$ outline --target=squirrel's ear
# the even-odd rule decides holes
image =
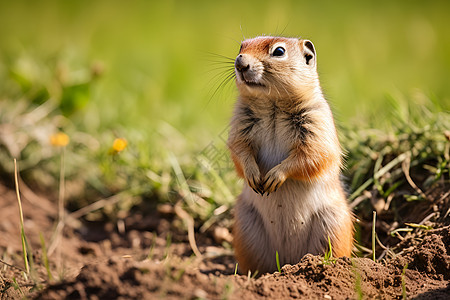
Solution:
[[[300,42],[302,54],[306,64],[312,67],[315,67],[316,65],[316,52],[314,46],[312,42],[308,40],[300,40]]]

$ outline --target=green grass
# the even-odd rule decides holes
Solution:
[[[324,265],[328,265],[336,262],[336,258],[333,257],[333,253],[331,241],[329,236],[327,237],[328,243],[328,250],[324,253],[323,262]]]
[[[163,259],[166,260],[170,255],[170,247],[172,243],[172,235],[169,231],[167,234],[166,240],[166,244],[163,256]]]
[[[375,263],[376,261],[376,211],[373,211],[373,215],[372,232],[372,259]]]
[[[354,274],[355,278],[355,295],[357,298],[359,300],[363,299],[364,293],[363,295],[362,284],[362,278],[361,274],[359,270],[355,259],[351,259],[352,266],[352,270]]]
[[[277,250],[276,252],[276,263],[278,272],[281,273],[281,268],[279,258],[279,254]]]
[[[40,239],[42,251],[42,260],[47,273],[47,278],[50,283],[53,279],[53,277],[50,268],[49,261],[47,253],[47,250],[44,237],[42,233],[40,233]]]
[[[24,269],[21,273],[25,281],[29,281],[33,289],[37,289],[41,288],[41,284],[39,282],[36,267],[34,263],[34,257],[33,259],[32,249],[28,241],[24,228],[24,217],[21,198],[20,194],[19,181],[18,177],[19,169],[16,159],[14,159],[14,178],[16,194],[18,206],[19,216],[20,236],[22,247],[22,257],[24,264]],[[12,279],[12,286],[17,290],[25,297],[24,293],[17,282],[16,278],[14,276]],[[14,268],[19,269],[19,268],[14,266]]]
[[[100,199],[102,204],[77,216],[92,220],[114,218],[118,211],[128,211],[149,201],[153,203],[163,202],[175,204],[181,196],[183,209],[196,220],[202,220],[202,232],[215,223],[225,222],[229,219],[235,196],[239,193],[241,183],[237,179],[230,161],[224,140],[226,139],[226,126],[208,143],[194,147],[187,141],[187,136],[169,124],[163,122],[155,128],[156,134],[130,126],[93,133],[77,125],[77,117],[65,116],[55,97],[40,104],[36,103],[26,91],[22,93],[23,100],[17,102],[12,97],[0,102],[0,122],[8,125],[1,144],[0,159],[0,172],[7,174],[12,174],[11,157],[20,157],[21,175],[26,182],[32,182],[40,189],[53,191],[55,199],[62,190],[58,185],[62,170],[60,150],[48,143],[52,134],[63,130],[71,139],[65,150],[65,180],[69,183],[76,183],[85,188],[64,196],[66,204],[73,211],[84,208]],[[443,180],[448,180],[448,143],[444,133],[450,126],[449,114],[442,111],[431,99],[423,100],[423,105],[416,105],[400,96],[396,99],[392,99],[386,108],[389,113],[391,122],[376,127],[376,123],[370,122],[363,127],[342,124],[339,131],[343,146],[347,151],[345,172],[351,192],[350,201],[359,201],[366,191],[375,190],[385,200],[409,183],[405,178],[405,167],[423,175],[421,187],[428,188]],[[127,138],[128,143],[125,149],[119,152],[111,151],[114,140],[119,137]],[[371,214],[373,207],[364,197],[362,202],[354,206],[364,214]],[[421,196],[416,189],[412,189],[410,194],[405,194],[402,201],[410,201]],[[89,109],[79,109],[75,114],[89,111]],[[7,141],[22,140],[15,144]]]
[[[420,105],[422,93],[448,110],[450,89],[446,80],[449,74],[450,24],[447,14],[450,4],[445,1],[434,1],[430,6],[420,1],[394,2],[385,0],[374,3],[347,0],[341,3],[293,1],[230,1],[219,3],[201,1],[197,3],[177,1],[171,3],[138,0],[128,4],[101,0],[94,3],[87,1],[68,2],[42,1],[31,3],[24,1],[5,2],[0,5],[0,56],[5,65],[0,69],[2,82],[11,74],[15,82],[3,83],[0,90],[21,94],[20,89],[25,89],[39,101],[56,91],[64,101],[64,111],[68,112],[84,106],[88,111],[76,116],[77,121],[92,132],[119,127],[136,128],[154,131],[160,122],[168,122],[189,137],[189,143],[205,144],[222,129],[229,119],[235,94],[232,84],[222,90],[211,100],[210,95],[222,78],[211,79],[218,72],[210,71],[218,66],[209,52],[235,58],[242,37],[282,33],[289,36],[302,36],[312,39],[317,49],[323,87],[338,114],[338,119],[347,124],[353,118],[365,123],[369,114],[382,112],[390,97],[400,92]],[[63,94],[77,93],[76,99],[68,100]]]
[[[16,278],[14,276],[12,279],[12,285],[14,289],[19,291],[20,295],[24,298],[26,298],[26,296],[20,285],[18,283]]]
[[[152,260],[153,259],[154,251],[156,244],[156,235],[154,232],[152,235],[152,243],[148,252],[147,258],[148,260]]]

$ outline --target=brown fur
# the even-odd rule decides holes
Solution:
[[[353,218],[346,201],[339,177],[341,165],[341,151],[331,111],[322,94],[316,68],[316,55],[314,47],[310,41],[275,37],[260,37],[242,42],[240,53],[236,61],[237,84],[240,94],[232,120],[228,144],[238,175],[244,178],[246,183],[236,205],[236,220],[234,226],[234,248],[241,272],[253,271],[268,272],[275,269],[275,251],[279,252],[282,263],[295,263],[306,253],[320,254],[327,250],[327,241],[330,236],[334,256],[350,256],[353,242]],[[273,50],[280,47],[286,50],[283,55],[275,55]]]

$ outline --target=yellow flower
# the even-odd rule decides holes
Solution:
[[[59,132],[50,136],[50,142],[52,146],[59,147],[64,147],[69,143],[70,139],[68,135],[64,133],[60,132]]]
[[[113,143],[112,149],[113,153],[118,153],[124,150],[127,146],[127,141],[123,138],[116,138]]]

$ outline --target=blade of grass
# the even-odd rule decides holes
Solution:
[[[152,242],[152,244],[149,250],[149,252],[147,256],[148,261],[153,259],[154,250],[156,245],[156,233],[153,233]]]
[[[394,167],[401,162],[406,159],[410,152],[411,151],[408,151],[401,154],[387,164],[376,173],[375,173],[373,177],[369,179],[364,183],[354,192],[353,192],[349,198],[349,202],[353,200],[358,196],[377,179],[379,178],[388,172]]]
[[[48,255],[51,255],[55,250],[59,251],[57,253],[58,261],[61,262],[61,253],[59,247],[58,247],[62,237],[62,233],[64,226],[64,218],[65,220],[64,211],[64,207],[65,185],[65,147],[62,147],[60,161],[60,172],[59,185],[58,208],[58,220],[56,228],[52,236],[50,244],[48,250]]]
[[[234,197],[226,184],[220,176],[218,172],[212,167],[210,161],[206,158],[203,157],[199,158],[200,163],[205,166],[208,170],[209,174],[213,177],[215,182],[217,186],[221,191],[225,198],[227,202],[227,203],[231,203],[234,201]]]
[[[282,273],[281,272],[280,262],[279,259],[279,254],[277,250],[276,253],[276,261],[278,272]]]
[[[83,207],[69,214],[70,217],[76,219],[80,218],[96,210],[102,209],[103,208],[108,205],[112,206],[121,200],[122,200],[123,196],[132,195],[134,195],[127,190],[125,190],[110,197],[103,199],[97,201],[93,203]]]
[[[406,178],[406,179],[412,188],[419,194],[421,198],[426,199],[426,195],[423,192],[415,183],[410,176],[410,172],[411,158],[409,155],[402,163],[402,169]]]
[[[390,232],[391,237],[392,236],[397,236],[395,235],[399,236],[399,232],[410,232],[414,230],[411,228],[399,228],[397,229],[396,229]]]
[[[360,272],[358,272],[358,269],[356,264],[355,259],[351,259],[352,265],[352,269],[355,276],[355,289],[357,297],[358,300],[363,299],[362,282],[362,280]]]
[[[18,270],[22,272],[25,272],[25,270],[20,267],[15,266],[4,261],[5,260],[0,259],[0,263],[5,265],[11,268],[17,269]]]
[[[164,260],[169,256],[170,248],[172,241],[172,239],[171,232],[168,232],[166,238],[166,245],[163,257]]]
[[[331,241],[329,235],[328,238],[329,252],[329,258],[333,258],[332,246]]]
[[[43,234],[40,231],[40,239],[42,251],[42,256],[43,262],[47,272],[48,280],[52,282],[53,278],[50,270],[48,257],[47,255],[47,251]]]
[[[328,251],[327,251],[324,253],[323,264],[325,264],[327,265],[331,263],[335,263],[336,261],[337,260],[333,258],[332,246],[331,241],[329,235],[328,238],[328,247],[329,245]]]
[[[376,211],[373,211],[373,218],[372,235],[372,257],[374,262],[376,262],[375,245],[376,247],[376,232],[375,228],[376,224]]]
[[[211,205],[206,201],[200,197],[190,191],[189,185],[185,177],[181,167],[176,157],[173,153],[169,153],[168,158],[171,165],[179,186],[179,191],[178,191],[185,201],[186,205],[188,206],[191,211],[203,217],[207,216],[209,213]]]
[[[13,277],[12,280],[13,281],[12,285],[14,289],[19,291],[19,292],[22,296],[23,297],[25,298],[25,295],[23,291],[17,281],[15,277]]]
[[[421,228],[419,229],[430,230],[434,228],[431,226],[424,225],[420,224],[410,223],[405,223],[405,225],[415,228]]]
[[[20,225],[21,239],[23,254],[24,263],[26,272],[28,274],[30,273],[30,269],[29,264],[27,252],[26,242],[26,238],[24,230],[24,222],[22,206],[19,189],[18,176],[17,160],[14,158],[14,164],[15,186],[17,199],[19,207],[20,219]]]
[[[408,267],[408,263],[406,263],[406,264],[403,268],[401,277],[402,289],[402,299],[407,299],[406,287],[406,283],[405,276],[406,270]]]

